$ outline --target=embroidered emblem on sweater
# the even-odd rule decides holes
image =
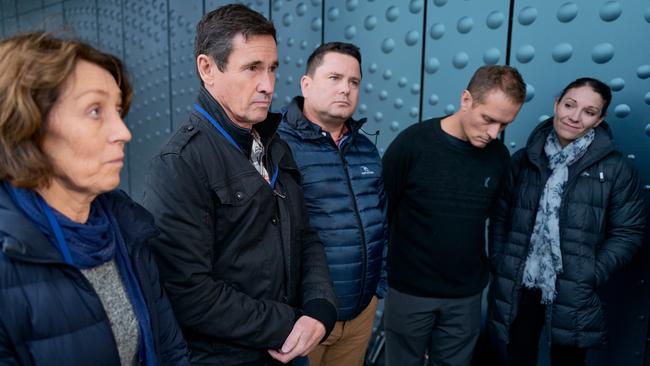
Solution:
[[[487,176],[484,180],[484,186],[485,188],[489,188],[489,183],[491,179],[492,178],[488,176],[488,178]]]
[[[365,166],[361,166],[361,175],[370,175],[375,174],[375,172],[371,170],[367,167]]]

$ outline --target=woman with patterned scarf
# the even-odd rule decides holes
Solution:
[[[30,33],[11,37],[0,43],[0,159],[0,365],[188,365],[187,349],[167,299],[160,287],[157,269],[146,244],[158,232],[150,215],[122,192],[116,191],[124,161],[124,147],[132,137],[122,119],[129,109],[132,91],[120,60],[80,42],[57,39],[43,33]]]
[[[548,331],[552,365],[585,365],[586,349],[602,345],[605,341],[605,319],[601,302],[596,289],[604,284],[610,275],[629,261],[642,242],[645,219],[639,178],[630,161],[615,149],[610,129],[604,119],[612,97],[609,87],[596,79],[582,78],[569,83],[555,102],[554,116],[541,123],[532,133],[525,147],[513,155],[511,175],[497,204],[490,225],[490,259],[494,276],[491,291],[491,325],[497,336],[507,343],[507,365],[536,365],[538,356],[538,345],[543,325]]]

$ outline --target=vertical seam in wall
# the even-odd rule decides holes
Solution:
[[[321,10],[321,39],[320,43],[321,45],[325,43],[325,2],[327,1],[323,0]]]
[[[124,0],[118,0],[120,4],[121,33],[121,39],[122,43],[121,52],[121,57],[126,65],[126,61],[125,34],[125,23],[124,25],[125,20],[124,11]],[[128,187],[129,195],[132,191],[132,171],[131,167],[132,163],[131,154],[132,149],[129,147],[127,150],[128,166],[127,164]]]
[[[62,17],[62,28],[65,30],[67,26],[67,24],[65,12],[66,7],[65,6],[65,1],[61,1]]]
[[[19,32],[21,31],[20,23],[20,19],[18,13],[18,4],[17,6],[18,0],[14,0],[14,4],[16,23],[16,31]]]
[[[506,48],[506,65],[510,65],[510,54],[512,43],[513,18],[514,16],[514,6],[515,0],[510,0],[509,14],[508,19],[507,41]]]
[[[426,39],[427,17],[428,1],[424,1],[424,5],[422,35],[422,45],[420,75],[420,86],[419,109],[418,122],[422,122],[423,110],[424,88],[425,69],[424,69],[426,56]]]
[[[510,58],[512,43],[513,20],[514,14],[515,0],[510,0],[509,5],[508,25],[507,34],[507,40],[505,54],[506,52],[506,65],[510,66]],[[507,131],[503,130],[500,135],[501,140],[505,143],[505,135]]]
[[[206,7],[205,0],[203,0],[202,3],[202,14],[203,16],[206,12]]]
[[[168,68],[168,89],[169,111],[169,130],[171,135],[173,128],[173,122],[172,83],[172,60],[171,53],[172,55],[171,42],[171,22],[170,15],[171,11],[170,6],[170,0],[167,0],[167,42]]]
[[[96,45],[99,46],[101,45],[100,34],[99,15],[99,5],[98,0],[95,0],[95,4],[96,26]]]
[[[268,19],[272,21],[273,17],[272,19],[272,4],[273,0],[269,0],[268,5],[269,3],[268,10],[268,15],[269,13]]]

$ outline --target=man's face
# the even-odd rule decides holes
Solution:
[[[498,89],[494,89],[486,94],[482,102],[476,103],[469,92],[466,90],[461,98],[461,114],[460,121],[463,132],[467,140],[474,146],[480,148],[484,147],[493,140],[497,139],[499,134],[513,121],[522,105],[512,101],[505,93]]]
[[[337,123],[344,123],[354,112],[358,103],[359,89],[361,78],[359,62],[353,56],[335,52],[325,54],[320,65],[314,70],[313,75],[305,75],[301,80],[302,93],[305,99],[304,112],[319,120],[311,122],[328,124]]]
[[[275,84],[275,74],[278,64],[277,47],[274,39],[271,35],[250,36],[246,41],[240,33],[232,39],[232,51],[228,58],[226,66],[223,72],[218,69],[212,58],[208,56],[209,69],[202,77],[205,87],[221,105],[231,120],[242,127],[250,128],[255,124],[265,120],[270,106]],[[203,67],[199,60],[199,68]]]

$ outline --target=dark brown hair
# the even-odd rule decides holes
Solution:
[[[312,76],[317,68],[321,65],[324,57],[327,53],[334,52],[350,56],[354,58],[358,61],[360,70],[361,70],[361,54],[359,48],[355,45],[349,43],[339,42],[331,42],[320,45],[309,57],[306,68],[306,74]]]
[[[599,80],[592,78],[588,77],[584,77],[575,80],[566,86],[563,90],[558,98],[558,102],[561,101],[565,94],[571,89],[586,86],[590,87],[594,92],[600,95],[604,102],[601,111],[600,117],[605,116],[612,99],[612,93],[610,87],[606,84]]]
[[[132,95],[132,89],[121,61],[117,57],[104,53],[81,41],[59,39],[45,32],[32,32],[13,36],[0,42],[0,121],[0,180],[7,180],[16,187],[32,189],[48,185],[52,174],[52,165],[42,150],[42,143],[45,132],[44,124],[52,108],[60,96],[64,83],[72,73],[79,60],[84,60],[97,65],[106,70],[114,77],[121,91],[122,105],[122,116],[126,115],[130,106]]]
[[[271,35],[276,42],[276,31],[273,23],[260,14],[241,4],[230,4],[218,8],[204,15],[197,25],[196,31],[195,48],[195,58],[202,54],[210,56],[213,58],[219,70],[223,72],[226,68],[229,55],[232,53],[232,42],[235,37],[240,34],[247,40],[251,36]]]
[[[489,66],[483,66],[477,69],[471,79],[466,89],[469,91],[472,96],[474,104],[481,103],[490,91],[497,89],[501,91],[512,101],[517,104],[523,104],[526,93],[526,86],[520,73],[514,67],[499,65],[493,65]]]

